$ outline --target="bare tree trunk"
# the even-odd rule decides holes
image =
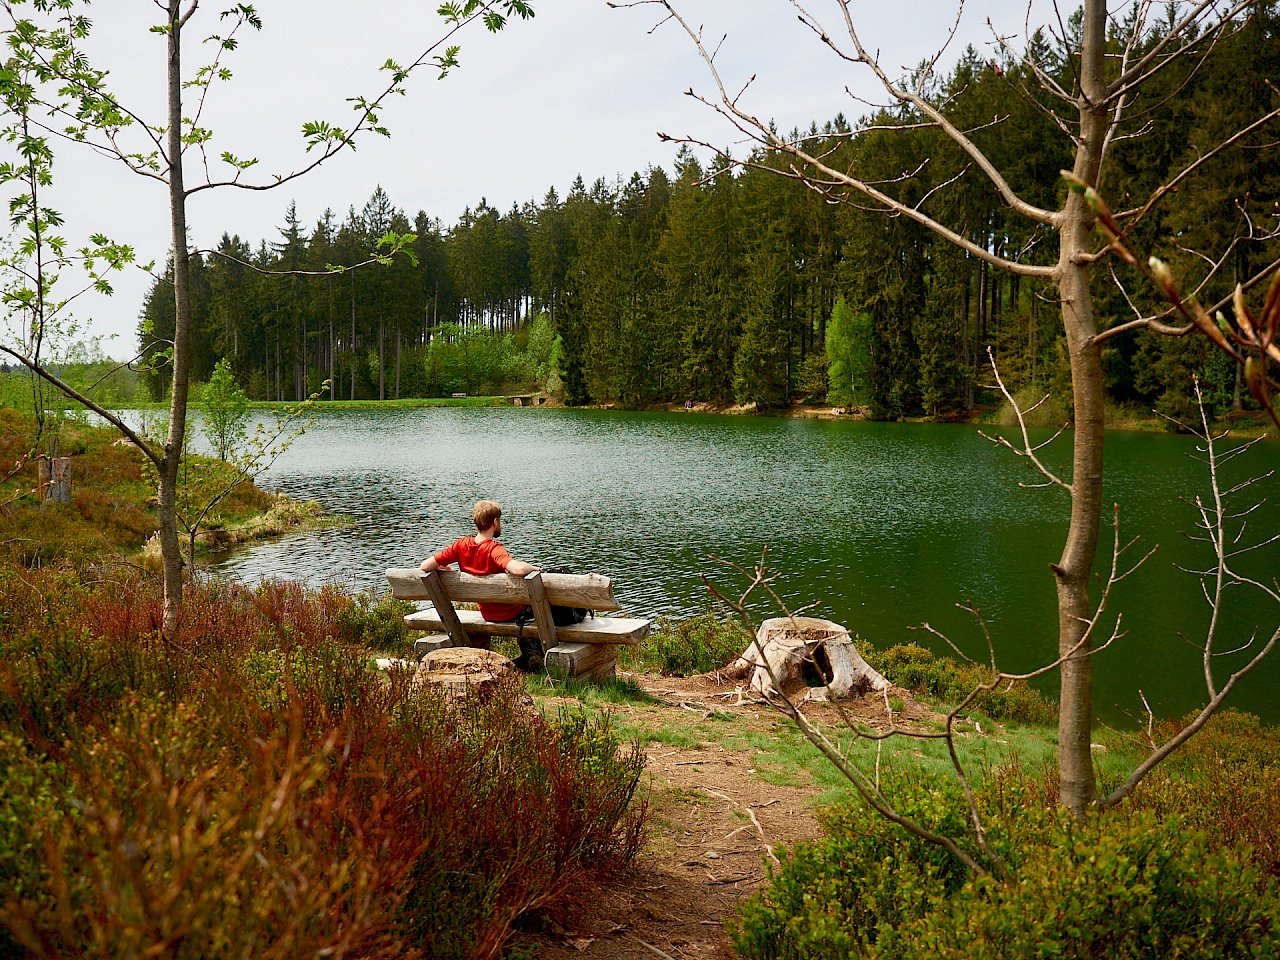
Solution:
[[[333,281],[332,274],[327,278],[328,288],[329,343],[328,369],[330,384],[329,400],[336,399],[337,383],[336,352],[336,346],[334,322]]]
[[[1093,615],[1089,599],[1089,581],[1097,547],[1101,512],[1104,437],[1103,388],[1099,346],[1090,340],[1096,330],[1086,261],[1094,218],[1083,196],[1072,192],[1061,215],[1058,285],[1071,365],[1074,401],[1074,436],[1071,519],[1060,562],[1054,567],[1059,605],[1059,654],[1070,657],[1061,666],[1061,698],[1059,716],[1060,803],[1081,819],[1096,797],[1096,787],[1090,747],[1092,722],[1092,660],[1085,637],[1086,619]],[[1087,183],[1096,184],[1109,114],[1095,106],[1105,99],[1104,51],[1106,19],[1105,0],[1086,0],[1083,30],[1079,109],[1082,135],[1072,172]]]
[[[1034,385],[1037,381],[1037,357],[1036,340],[1039,305],[1033,289],[1029,307],[1028,338],[1028,381]]]
[[[963,361],[966,377],[964,392],[965,409],[972,412],[974,405],[974,393],[973,386],[976,376],[976,359],[974,355],[973,342],[970,336],[970,286],[969,271],[966,264],[962,289],[962,300],[961,311],[963,338]]]
[[[298,359],[295,363],[295,374],[296,402],[300,402],[307,396],[307,385],[309,369],[309,360],[307,348],[308,334],[308,324],[305,314],[302,319],[301,334],[301,341],[297,345],[297,355]]]
[[[988,264],[984,261],[979,261],[978,287],[976,301],[975,333],[974,356],[980,356],[984,353],[982,349],[986,338],[986,308],[988,288]]]
[[[168,123],[167,142],[175,301],[175,326],[169,422],[164,455],[158,481],[158,516],[163,575],[163,634],[172,639],[180,626],[182,593],[182,557],[176,518],[176,489],[185,436],[191,340],[190,280],[183,170],[181,49],[181,21],[178,0],[169,0],[168,10],[169,20],[167,75],[168,81]]]
[[[350,400],[355,401],[356,367],[357,358],[356,353],[356,310],[355,287],[355,270],[351,272],[351,336],[350,349],[352,358],[351,366]]]

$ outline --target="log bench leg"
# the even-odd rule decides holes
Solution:
[[[559,679],[603,680],[613,678],[616,674],[616,662],[618,645],[612,644],[562,643],[546,651],[545,662],[548,673]]]

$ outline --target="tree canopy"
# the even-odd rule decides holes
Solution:
[[[191,263],[195,338],[192,375],[206,380],[218,358],[229,357],[243,386],[256,398],[300,398],[331,377],[338,397],[373,398],[441,393],[447,385],[425,373],[427,345],[439,333],[509,334],[544,312],[563,343],[557,371],[569,402],[633,406],[690,399],[778,406],[816,390],[808,370],[827,353],[827,326],[839,297],[868,322],[865,402],[876,417],[960,417],[994,396],[985,364],[989,348],[1009,385],[1051,392],[1069,409],[1070,372],[1061,325],[1051,321],[1057,294],[1041,280],[1002,273],[909,220],[855,204],[837,204],[776,174],[786,162],[762,151],[735,168],[708,169],[686,148],[673,165],[588,184],[579,176],[563,198],[554,190],[502,213],[482,198],[450,227],[422,211],[411,219],[381,190],[341,219],[329,211],[307,228],[290,207],[276,237],[250,242],[230,233]],[[1114,143],[1113,175],[1128,196],[1142,196],[1276,100],[1263,78],[1280,74],[1277,6],[1263,3],[1243,29],[1218,42],[1212,58],[1177,62],[1152,79],[1151,101],[1173,98],[1174,109],[1153,113],[1144,136]],[[1053,264],[1057,238],[1015,219],[999,197],[976,181],[965,157],[936,129],[860,132],[840,116],[791,135],[902,199],[960,224],[971,242],[1020,263]],[[1179,184],[1182,201],[1153,211],[1130,240],[1190,277],[1200,268],[1189,249],[1230,249],[1231,265],[1200,296],[1210,303],[1275,255],[1280,168],[1267,160],[1272,129],[1262,127]],[[1048,113],[1024,92],[1037,89],[1018,61],[991,62],[970,48],[933,96],[1030,202],[1053,207],[1064,189],[1057,172],[1071,161]],[[1144,333],[1107,341],[1102,363],[1111,400],[1182,416],[1190,407],[1190,373],[1198,373],[1216,410],[1249,403],[1234,365],[1197,338],[1172,339]],[[329,276],[272,276],[256,272],[354,263],[386,229],[417,234],[409,257]],[[1104,327],[1134,316],[1126,295],[1099,270],[1093,295]],[[143,315],[159,339],[171,328],[172,298],[161,281],[148,296]],[[1071,58],[1037,38],[1069,87]],[[1140,293],[1132,306],[1153,313],[1156,294]],[[1143,246],[1170,235],[1183,238],[1177,249]],[[908,122],[900,110],[882,119]]]

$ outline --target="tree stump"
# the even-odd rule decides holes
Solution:
[[[439,649],[427,654],[419,665],[413,681],[414,685],[429,684],[443,688],[450,696],[473,695],[485,696],[494,690],[504,678],[516,672],[513,662],[506,657],[493,651],[466,647]]]
[[[750,691],[766,699],[777,699],[778,693],[764,664],[767,660],[780,684],[782,693],[795,702],[824,702],[830,697],[856,697],[888,689],[889,682],[867,664],[859,654],[846,628],[829,620],[807,617],[783,618],[767,619],[759,628],[756,640],[723,672],[733,678],[748,680]]]
[[[39,501],[44,502],[50,501],[67,504],[71,504],[71,469],[72,461],[70,457],[50,458],[42,456],[38,460],[38,485]]]

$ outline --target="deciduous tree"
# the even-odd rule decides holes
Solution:
[[[1161,5],[1141,0],[1122,19],[1109,17],[1105,0],[1084,0],[1082,10],[1056,35],[1057,50],[1047,48],[1038,32],[1018,51],[997,34],[1005,64],[1019,66],[1019,82],[1053,126],[1070,156],[1070,178],[1081,189],[1034,195],[1018,188],[1017,159],[1001,157],[981,144],[980,130],[965,126],[934,94],[935,72],[948,43],[904,77],[883,63],[874,43],[866,42],[850,0],[833,0],[836,29],[829,29],[796,1],[797,16],[839,65],[867,71],[887,96],[890,110],[874,115],[847,137],[907,135],[922,128],[937,134],[936,157],[955,156],[961,161],[952,180],[922,192],[911,167],[889,181],[870,177],[859,165],[841,165],[820,136],[787,138],[747,106],[750,88],[723,76],[701,32],[682,16],[677,0],[640,0],[614,6],[658,7],[664,20],[674,20],[693,43],[711,75],[715,93],[701,99],[764,152],[790,161],[770,168],[804,182],[834,202],[869,206],[902,223],[916,224],[966,253],[983,268],[1055,289],[1071,370],[1074,431],[1070,475],[1050,478],[1069,498],[1071,514],[1060,560],[1050,565],[1058,596],[1060,702],[1058,747],[1061,803],[1080,817],[1097,801],[1091,746],[1094,610],[1089,594],[1102,516],[1105,381],[1101,359],[1104,341],[1137,328],[1183,336],[1196,328],[1167,323],[1174,310],[1142,310],[1126,324],[1097,312],[1095,275],[1108,272],[1123,286],[1108,247],[1094,236],[1095,211],[1084,190],[1104,184],[1131,205],[1114,217],[1124,235],[1151,228],[1155,245],[1180,245],[1156,215],[1178,187],[1265,129],[1273,138],[1280,113],[1274,88],[1248,118],[1200,143],[1182,167],[1157,182],[1109,182],[1122,142],[1141,137],[1153,113],[1179,106],[1177,89],[1162,97],[1160,87],[1167,77],[1189,76],[1212,58],[1216,47],[1247,27],[1250,14],[1270,9],[1255,0],[1234,0],[1222,6],[1206,0]],[[1246,198],[1232,227],[1213,238],[1213,248],[1191,252],[1186,269],[1202,258],[1197,277],[1184,286],[1196,294],[1209,291],[1238,248],[1263,249],[1280,228],[1265,228]],[[975,240],[972,227],[932,198],[952,184],[980,184],[1000,200],[999,222],[987,221]],[[1280,266],[1273,257],[1238,281],[1246,292]],[[1254,376],[1267,383],[1265,350],[1255,364]],[[1057,246],[1045,256],[1030,256],[1032,248]],[[1139,294],[1125,292],[1129,304],[1142,303]],[[1013,240],[1021,236],[1031,238],[1020,248]],[[1213,308],[1229,307],[1229,295]]]
[[[28,71],[29,104],[42,135],[86,144],[140,176],[161,183],[168,192],[172,250],[174,325],[170,353],[169,430],[162,446],[154,447],[116,416],[57,378],[35,357],[17,350],[8,351],[48,382],[108,419],[142,449],[157,469],[160,537],[164,576],[164,633],[171,637],[179,630],[182,592],[182,560],[176,510],[178,474],[184,448],[189,383],[192,367],[192,258],[188,238],[187,203],[191,196],[211,189],[271,190],[306,175],[368,134],[390,135],[380,116],[386,100],[403,91],[410,75],[426,66],[438,69],[442,76],[458,64],[458,48],[451,40],[471,23],[479,21],[492,32],[501,29],[508,16],[532,17],[532,7],[523,0],[458,0],[441,5],[444,34],[405,66],[389,58],[382,67],[388,77],[380,92],[351,99],[354,115],[351,125],[315,120],[302,125],[307,157],[294,171],[255,180],[256,159],[213,150],[213,132],[203,124],[205,106],[212,91],[232,78],[226,62],[244,32],[260,30],[263,24],[254,6],[241,3],[222,13],[211,35],[197,37],[213,50],[212,59],[193,69],[182,62],[197,15],[205,11],[199,0],[159,0],[163,18],[150,31],[164,39],[167,52],[163,85],[168,98],[165,116],[150,119],[118,97],[108,86],[108,72],[92,62],[83,48],[92,26],[84,4],[69,0],[53,3],[12,1],[3,5],[9,21],[5,39],[12,56]],[[189,166],[197,172],[188,183]]]

